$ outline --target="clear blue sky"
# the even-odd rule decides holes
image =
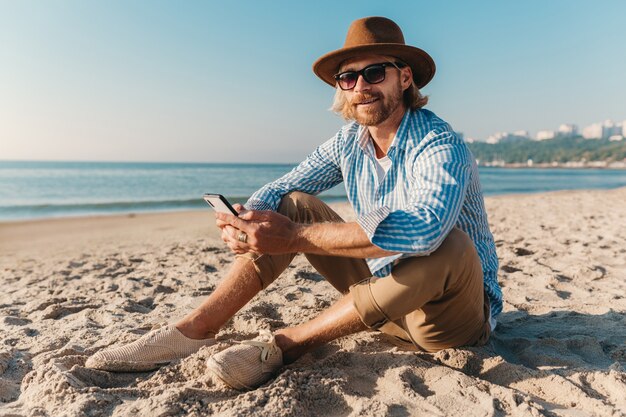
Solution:
[[[429,108],[470,137],[483,138],[497,131],[556,129],[560,123],[577,123],[580,127],[605,119],[626,120],[626,2],[617,0],[596,2],[571,0],[398,2],[370,1],[203,1],[65,1],[45,2],[0,0],[0,159],[253,162],[297,162],[337,131],[343,120],[328,111],[333,90],[315,77],[310,66],[319,56],[342,46],[349,23],[356,18],[374,15],[388,16],[402,26],[407,42],[429,52],[437,64],[437,75],[423,91],[430,96]]]

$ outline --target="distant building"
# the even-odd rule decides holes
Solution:
[[[617,124],[610,120],[606,120],[603,124],[603,134],[602,138],[604,139],[612,137],[610,136],[621,135],[622,133],[622,125],[618,123]]]
[[[626,138],[626,120],[615,124],[612,120],[606,120],[603,122],[595,123],[585,127],[580,131],[578,125],[574,124],[560,124],[557,130],[539,130],[533,139],[539,141],[552,139],[558,137],[572,138],[581,135],[586,139],[609,139],[613,141],[622,140]],[[491,144],[513,142],[532,139],[529,132],[525,130],[519,130],[512,132],[497,132],[486,138],[485,143]],[[468,143],[480,141],[473,138],[467,138],[464,140]],[[463,133],[457,132],[460,137],[463,138]]]
[[[601,139],[603,135],[603,124],[599,123],[595,123],[589,126],[588,126],[583,129],[582,134],[585,139]]]
[[[596,123],[591,125],[587,127],[583,130],[583,136],[587,139],[608,139],[614,136],[623,136],[624,130],[624,123],[615,123],[610,120],[606,120],[601,123]]]
[[[556,134],[554,131],[550,130],[541,130],[543,131],[538,131],[536,136],[536,140],[540,141],[545,140],[547,140],[555,138]]]
[[[499,143],[506,135],[506,133],[504,132],[498,132],[488,137],[486,140],[487,143],[492,144]]]
[[[508,142],[519,141],[524,140],[528,140],[530,139],[528,131],[524,130],[519,130],[511,133],[507,132],[498,132],[492,135],[487,138],[486,142],[492,144],[503,142],[503,143]]]
[[[559,136],[566,137],[573,137],[578,135],[578,126],[573,124],[561,124],[559,127],[557,132]]]

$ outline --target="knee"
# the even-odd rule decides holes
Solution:
[[[469,257],[476,257],[478,256],[472,240],[465,232],[458,228],[454,227],[445,239],[441,245],[435,252],[444,256],[448,259],[465,259]]]
[[[306,193],[296,191],[286,194],[282,199],[278,208],[278,212],[288,217],[293,221],[300,223],[331,222],[333,221],[338,222],[342,221],[341,217],[336,213],[326,204],[316,197]]]
[[[314,200],[318,200],[317,198],[309,194],[297,191],[293,191],[283,196],[280,203],[278,208],[278,212],[291,218],[290,214],[294,214],[303,208],[309,206],[309,203]]]

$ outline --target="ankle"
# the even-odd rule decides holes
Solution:
[[[296,340],[294,340],[293,336],[284,330],[280,330],[274,334],[276,345],[281,349],[283,356],[283,363],[288,364],[293,362],[299,358],[303,353],[299,347],[300,347]]]
[[[200,339],[213,338],[220,329],[214,329],[205,325],[202,321],[192,317],[187,318],[187,317],[176,323],[176,328],[185,336],[192,339]]]

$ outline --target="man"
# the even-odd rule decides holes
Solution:
[[[257,338],[223,350],[209,359],[208,368],[227,384],[238,389],[251,389],[264,383],[283,366],[316,347],[340,337],[363,330],[377,329],[398,345],[431,352],[450,347],[485,344],[495,325],[495,318],[502,308],[501,292],[496,279],[498,264],[493,238],[489,230],[476,165],[469,150],[448,124],[421,107],[428,101],[418,91],[432,79],[436,68],[430,56],[420,49],[406,45],[400,28],[388,18],[368,17],[351,23],[343,48],[323,56],[312,66],[315,73],[324,81],[337,89],[333,109],[352,121],[291,172],[258,190],[244,206],[236,206],[240,216],[217,214],[217,224],[222,230],[222,238],[237,256],[232,267],[218,287],[201,306],[177,323],[150,333],[127,346],[96,353],[87,362],[87,366],[110,370],[147,370],[197,351],[200,347],[213,344],[215,334],[245,304],[280,275],[297,253],[304,253],[309,261],[344,296],[312,321],[276,331],[273,335],[266,331]],[[313,195],[343,182],[359,220],[345,224],[337,214]]]

